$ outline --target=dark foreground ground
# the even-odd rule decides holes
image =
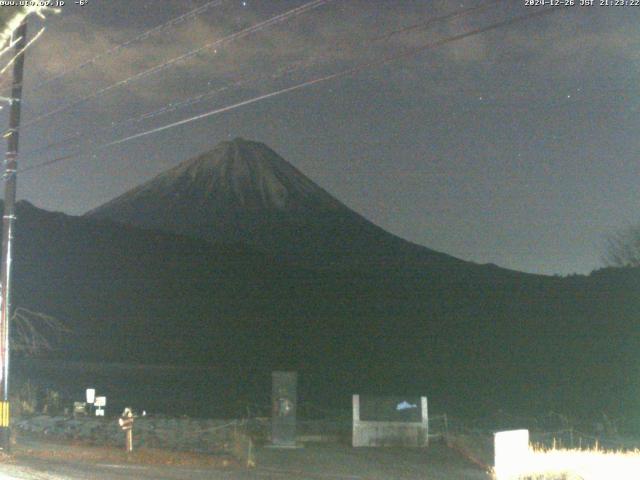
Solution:
[[[103,458],[90,459],[54,454],[51,459],[46,456],[48,445],[33,443],[27,447],[16,448],[13,457],[0,464],[0,480],[18,479],[41,480],[80,479],[115,480],[127,478],[169,480],[179,479],[210,480],[220,479],[239,480],[262,479],[365,480],[392,479],[411,480],[418,479],[441,480],[487,480],[492,477],[443,444],[434,444],[426,449],[354,449],[346,445],[328,444],[311,444],[302,449],[284,450],[259,448],[256,453],[256,467],[251,469],[229,466],[197,466],[149,465]],[[75,447],[64,447],[70,451]]]

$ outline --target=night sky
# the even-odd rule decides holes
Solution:
[[[264,142],[345,204],[382,227],[408,240],[469,260],[530,272],[551,274],[586,273],[600,266],[605,235],[640,220],[640,112],[640,6],[575,6],[403,58],[109,148],[91,151],[101,144],[349,68],[540,9],[526,6],[524,1],[335,0],[231,42],[222,44],[31,124],[30,120],[159,64],[306,3],[302,0],[231,0],[100,58],[83,68],[42,86],[41,82],[173,18],[206,4],[207,0],[91,0],[82,7],[69,0],[60,14],[46,19],[46,31],[27,56],[20,166],[25,167],[81,150],[87,154],[19,175],[18,195],[45,209],[80,215],[174,165],[235,136]],[[394,35],[386,34],[444,14],[486,4],[487,8]],[[194,105],[134,122],[127,120],[214,90]],[[61,146],[36,150],[78,133],[82,136]],[[32,22],[31,35],[38,30],[41,22]]]

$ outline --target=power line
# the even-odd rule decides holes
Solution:
[[[173,58],[153,67],[122,80],[114,83],[93,93],[75,100],[38,116],[28,122],[24,123],[22,128],[30,126],[52,116],[69,110],[85,103],[93,99],[98,98],[120,87],[149,76],[160,72],[176,64],[194,57],[204,50],[216,47],[244,37],[296,16],[300,15],[325,4],[333,0],[314,0],[312,1],[266,20],[217,40],[204,45],[179,56]]]
[[[37,91],[41,89],[45,86],[70,74],[86,68],[96,63],[103,58],[117,53],[135,43],[143,41],[151,36],[161,32],[169,28],[196,17],[201,14],[214,7],[221,5],[225,0],[213,0],[199,7],[172,19],[162,24],[152,28],[91,58],[77,65],[68,68],[49,78],[44,80],[32,88],[32,91]]]
[[[383,65],[392,61],[416,55],[422,51],[434,48],[472,36],[494,30],[501,27],[510,25],[526,19],[548,13],[554,9],[547,9],[517,17],[495,24],[441,40],[425,45],[411,49],[401,54],[391,55],[375,61],[363,63],[351,68],[303,82],[299,84],[262,95],[208,112],[162,126],[107,143],[98,148],[102,149],[121,144],[139,138],[179,126],[223,113],[270,98],[311,86],[320,83],[354,74],[366,69]]]
[[[99,128],[92,131],[91,135],[120,128],[138,123],[155,118],[161,115],[167,114],[189,106],[195,105],[215,97],[221,93],[236,87],[248,84],[260,76],[249,79],[236,79],[227,84],[200,94],[185,99],[180,101],[169,103],[158,109],[128,118],[120,122]],[[86,132],[79,132],[36,149],[31,150],[23,153],[23,156],[31,156],[53,148],[63,146],[72,141],[86,137]],[[275,79],[293,72],[305,64],[304,62],[300,62],[286,67],[271,75],[270,78]]]
[[[425,28],[430,26],[435,23],[483,11],[495,6],[497,4],[502,3],[503,0],[494,0],[482,5],[471,7],[428,19],[427,21],[421,22],[397,29],[380,36],[372,38],[369,42],[375,42],[388,39],[395,35],[407,33],[413,30]]]
[[[241,80],[235,80],[225,86],[191,97],[179,102],[172,102],[156,110],[133,117],[127,119],[115,125],[114,124],[95,130],[92,134],[108,131],[123,127],[127,125],[135,124],[168,113],[173,112],[179,109],[187,106],[191,106],[210,99],[225,91],[243,84],[248,84],[251,80]],[[484,10],[502,1],[503,0],[495,0],[484,5],[457,10],[444,15],[430,18],[428,20],[399,29],[391,31],[383,35],[375,37],[364,41],[366,45],[389,38],[394,35],[401,34],[419,28],[426,28],[440,21],[450,20],[459,17]],[[71,141],[85,137],[85,134],[79,132],[39,148],[24,153],[25,156],[30,155],[37,154],[52,148],[62,146]],[[270,77],[277,78],[291,72],[296,70],[300,66],[296,65],[275,74]],[[334,44],[334,49],[339,46]]]
[[[18,59],[22,55],[36,42],[45,31],[45,27],[42,27],[36,34],[24,47],[24,48],[15,55],[10,60],[0,71],[0,76],[4,74]]]
[[[362,63],[351,68],[303,82],[298,84],[262,95],[169,124],[132,135],[113,141],[99,145],[90,152],[78,152],[59,157],[21,169],[20,172],[26,172],[42,168],[57,163],[82,156],[88,153],[94,155],[102,150],[140,138],[203,119],[218,115],[245,106],[331,80],[355,74],[363,70],[383,65],[401,59],[417,55],[423,51],[439,47],[446,44],[515,24],[531,18],[542,16],[567,7],[560,6],[537,11],[516,17],[484,27],[479,28],[418,47],[410,49],[400,54],[391,55],[375,61]]]

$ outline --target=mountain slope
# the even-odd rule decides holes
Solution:
[[[148,397],[184,398],[177,407],[233,405],[239,397],[256,402],[256,395],[267,396],[271,368],[299,370],[302,396],[321,405],[348,399],[353,392],[394,393],[426,393],[438,411],[479,413],[514,408],[524,411],[578,411],[590,413],[637,410],[637,362],[640,271],[603,271],[591,276],[565,279],[514,274],[496,275],[492,269],[478,267],[472,275],[445,269],[432,276],[423,270],[403,268],[345,268],[339,273],[284,263],[240,245],[213,244],[183,236],[125,226],[112,222],[50,213],[21,202],[16,223],[14,305],[66,319],[73,332],[60,338],[52,355],[60,359],[111,362],[215,365],[215,383],[209,372],[190,380],[202,393],[199,401],[182,384],[166,383],[161,395],[140,376],[123,391]],[[60,380],[80,398],[87,385],[68,375]],[[102,382],[111,390],[124,379],[110,376]]]
[[[89,212],[88,216],[106,216],[112,210],[124,210],[131,216],[151,209],[154,214],[149,222],[155,222],[161,213],[159,205],[148,205],[147,202],[160,200],[165,206],[182,207],[188,218],[176,219],[181,223],[204,223],[226,212],[249,211],[259,212],[274,211],[296,213],[335,211],[346,208],[265,145],[240,139],[229,142],[223,142],[211,151],[185,162],[98,208]]]
[[[89,218],[104,218],[130,225],[189,235],[211,241],[242,242],[295,261],[318,266],[345,263],[427,264],[432,265],[461,266],[464,262],[403,240],[376,226],[344,205],[306,177],[264,144],[238,139],[220,144],[208,153],[187,161],[86,214]]]
[[[57,352],[63,358],[175,364],[194,363],[220,366],[230,390],[247,392],[256,372],[266,380],[270,369],[296,369],[305,383],[300,392],[320,403],[349,398],[351,392],[398,393],[427,393],[440,411],[494,412],[511,406],[524,411],[579,411],[590,415],[614,408],[630,412],[640,407],[636,393],[640,385],[634,372],[638,347],[639,271],[610,271],[568,279],[530,275],[470,263],[409,243],[380,229],[340,203],[262,144],[237,139],[183,164],[80,218],[50,213],[23,204],[17,222],[15,304],[70,320],[76,333]],[[230,399],[223,389],[221,403]]]

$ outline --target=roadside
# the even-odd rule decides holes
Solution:
[[[256,452],[257,467],[249,469],[238,465],[232,458],[216,457],[208,455],[142,449],[130,456],[116,449],[20,439],[11,456],[0,465],[0,479],[45,480],[79,479],[118,480],[126,478],[168,480],[187,479],[199,480],[210,479],[248,480],[269,478],[285,480],[303,479],[318,480],[377,480],[388,479],[411,480],[487,480],[492,477],[441,442],[424,449],[401,449],[355,448],[338,444],[308,444],[305,448],[295,449],[258,448]]]

